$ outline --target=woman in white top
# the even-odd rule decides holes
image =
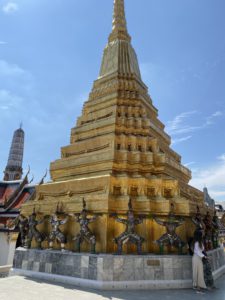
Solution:
[[[202,259],[205,258],[207,259],[205,255],[203,253],[204,250],[203,237],[202,231],[197,231],[195,232],[194,243],[194,252],[192,260],[193,278],[193,288],[196,289],[200,290],[202,289],[206,290],[207,289],[204,278],[203,265]]]

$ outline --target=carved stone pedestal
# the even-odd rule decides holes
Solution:
[[[77,286],[86,287],[104,290],[139,289],[151,289],[190,288],[192,285],[192,277],[191,256],[165,255],[166,256],[156,255],[144,255],[140,256],[132,255],[125,255],[121,256],[106,254],[95,255],[83,253],[78,254],[70,252],[64,253],[57,251],[48,251],[17,249],[14,258],[14,266],[13,273],[19,274],[44,280],[76,285]],[[209,252],[209,254],[215,278],[217,278],[225,272],[225,256],[222,248]]]

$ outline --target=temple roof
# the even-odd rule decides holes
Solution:
[[[0,181],[0,231],[6,231],[5,225],[9,219],[12,219],[16,218],[19,214],[20,209],[23,204],[31,199],[35,191],[35,186],[33,185],[29,184],[27,174],[24,178],[23,180],[11,181]]]
[[[29,181],[28,176],[30,172],[30,167],[24,178],[22,178],[22,168],[24,145],[24,132],[21,127],[14,132],[14,133],[9,155],[8,161],[6,166],[4,180],[0,182],[0,231],[9,231],[6,227],[7,221],[10,219],[15,219],[19,215],[22,205],[28,201],[35,197],[35,185],[30,183],[34,180]],[[40,185],[44,183],[44,179],[47,175],[47,170],[45,174],[37,185]]]

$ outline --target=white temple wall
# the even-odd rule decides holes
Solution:
[[[13,259],[15,251],[16,244],[16,240],[15,235],[14,233],[7,234],[9,233],[0,233],[0,266],[10,265],[13,264]],[[16,236],[17,238],[17,235]]]

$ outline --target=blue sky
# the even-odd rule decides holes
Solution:
[[[13,132],[22,121],[26,134],[24,168],[30,165],[37,182],[51,162],[60,157],[60,147],[69,144],[70,130],[75,124],[77,118],[81,113],[83,103],[87,98],[93,82],[98,76],[103,50],[111,30],[112,8],[113,0],[0,0],[0,171],[5,167]],[[217,200],[225,200],[225,20],[224,16],[225,0],[126,0],[126,12],[129,32],[133,38],[132,42],[138,56],[144,82],[148,85],[154,104],[159,110],[159,117],[166,126],[166,130],[173,138],[173,149],[182,155],[183,161],[193,172],[191,184],[201,189],[206,185],[211,195]]]

